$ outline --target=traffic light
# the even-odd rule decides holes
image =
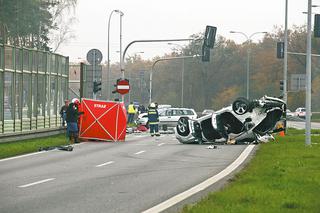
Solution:
[[[319,36],[320,38],[320,14],[315,14],[314,19],[314,37],[318,38]]]
[[[282,80],[280,80],[280,92],[283,93],[284,89],[284,81]]]
[[[94,81],[93,84],[94,82],[93,87],[93,93],[96,93],[101,90],[101,82]]]
[[[204,41],[203,45],[207,47],[212,49],[214,46],[216,33],[217,29],[216,27],[207,25],[206,28],[205,34],[204,37]]]
[[[204,45],[202,47],[202,61],[205,62],[209,62],[210,60],[210,48]]]
[[[210,60],[210,48],[211,50],[214,46],[216,33],[217,29],[216,27],[207,25],[206,28],[203,42],[202,49],[202,61],[205,62],[209,62]]]
[[[282,59],[284,58],[284,42],[277,42],[277,58]]]

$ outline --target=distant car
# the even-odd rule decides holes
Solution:
[[[295,116],[293,111],[292,113],[288,108],[286,111],[286,117],[291,117]]]
[[[181,117],[185,117],[192,120],[197,118],[197,114],[194,109],[188,108],[167,108],[160,112],[159,115],[159,125],[160,129],[167,130],[169,126],[170,127],[174,127],[176,126],[178,121]]]
[[[302,107],[300,107],[296,109],[294,113],[294,115],[300,118],[305,118],[306,114],[306,109]]]
[[[202,111],[202,115],[206,115],[214,113],[214,110],[210,109],[206,109]]]

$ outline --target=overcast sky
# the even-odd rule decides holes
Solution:
[[[246,40],[244,36],[239,34],[230,34],[229,30],[240,31],[250,36],[253,32],[264,31],[271,32],[275,26],[284,26],[285,16],[285,0],[201,0],[193,1],[171,0],[160,0],[156,1],[148,0],[78,0],[78,4],[75,12],[78,21],[73,27],[75,32],[76,38],[61,47],[57,52],[70,57],[70,62],[79,61],[79,58],[85,58],[88,51],[94,48],[99,49],[103,55],[103,61],[107,60],[107,29],[109,16],[112,10],[119,9],[124,13],[122,20],[122,51],[132,40],[151,39],[172,39],[189,38],[190,35],[204,32],[206,25],[216,26],[218,34],[241,43]],[[132,55],[138,52],[144,52],[141,56],[146,59],[169,52],[172,47],[166,43],[137,43],[130,47],[127,53]],[[120,37],[120,16],[116,12],[111,16],[110,33],[110,59],[112,63],[119,61]],[[289,4],[288,9],[288,26],[306,24],[307,16],[301,12],[307,11],[307,0],[288,0]],[[262,34],[253,36],[254,41],[261,39]],[[312,4],[320,4],[320,0],[314,0]],[[313,8],[314,12],[320,12],[320,8]],[[183,41],[180,45],[184,45]]]

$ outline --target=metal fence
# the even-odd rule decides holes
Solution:
[[[69,61],[68,57],[43,51],[0,44],[0,135],[6,133],[13,133],[31,131],[39,129],[50,128],[60,126],[60,109],[68,95]]]

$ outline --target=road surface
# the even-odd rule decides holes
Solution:
[[[219,173],[235,161],[244,150],[248,149],[249,145],[222,145],[215,149],[207,149],[208,145],[189,145],[181,144],[171,135],[162,135],[158,141],[145,134],[129,135],[125,142],[85,142],[75,146],[73,152],[69,152],[56,150],[47,152],[42,152],[18,158],[0,160],[0,197],[0,213],[7,213],[59,213],[66,212],[71,213],[118,212],[143,212],[181,193]]]

